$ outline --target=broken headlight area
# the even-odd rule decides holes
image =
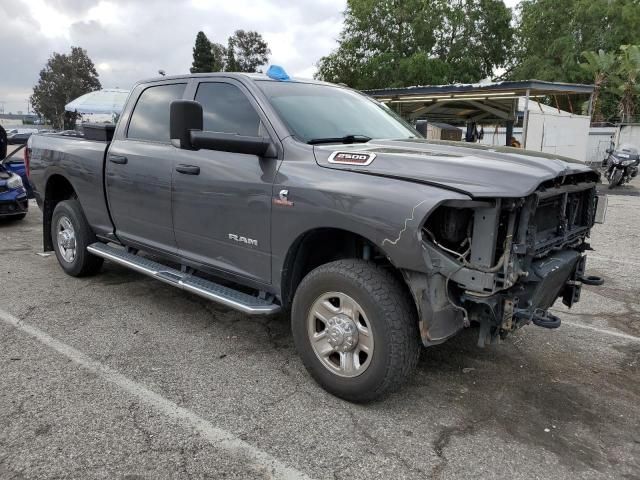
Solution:
[[[599,284],[601,279],[594,277],[585,278],[586,250],[590,249],[587,239],[595,218],[597,201],[594,177],[580,175],[546,183],[530,196],[519,199],[494,199],[487,201],[459,201],[444,203],[435,209],[423,225],[423,243],[428,270],[427,281],[430,291],[420,308],[422,320],[421,327],[424,344],[439,343],[473,321],[480,324],[479,344],[492,343],[520,326],[531,323],[548,328],[557,328],[561,321],[547,311],[559,297],[570,307],[579,300],[582,283]]]

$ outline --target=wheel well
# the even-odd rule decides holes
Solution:
[[[283,267],[281,288],[283,305],[288,307],[291,303],[296,290],[303,278],[312,270],[319,266],[333,261],[350,258],[361,258],[374,261],[378,263],[388,265],[402,280],[402,275],[396,268],[392,266],[385,254],[369,240],[362,236],[348,231],[332,228],[320,228],[305,233],[297,239],[289,250]],[[402,284],[406,285],[403,279]]]
[[[49,251],[53,250],[53,245],[51,235],[51,221],[54,209],[59,202],[72,198],[77,198],[77,194],[69,181],[61,175],[52,175],[47,181],[43,206],[43,241],[44,251]]]

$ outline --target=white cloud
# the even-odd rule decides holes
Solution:
[[[347,0],[153,0],[0,0],[0,45],[12,45],[20,55],[4,55],[0,61],[0,102],[5,102],[5,111],[24,110],[33,85],[37,82],[39,72],[53,52],[68,52],[72,45],[85,48],[97,67],[102,85],[106,87],[130,88],[137,80],[155,76],[160,68],[170,74],[187,73],[191,65],[193,44],[198,31],[202,29],[213,42],[224,43],[236,29],[255,30],[263,34],[271,49],[270,63],[279,64],[292,75],[307,78],[314,76],[317,61],[337,46],[336,41],[341,29]],[[508,6],[514,7],[520,0],[505,0]]]
[[[0,78],[0,101],[5,101],[5,111],[24,110],[31,89],[38,79],[38,73],[53,52],[68,52],[72,45],[85,48],[95,64],[103,87],[129,88],[138,80],[156,75],[159,68],[170,74],[187,73],[191,65],[193,45],[197,31],[203,30],[212,41],[224,43],[236,29],[255,30],[263,35],[271,49],[270,63],[277,63],[293,74],[308,77],[313,75],[317,61],[336,47],[335,40],[342,26],[342,15],[347,0],[157,0],[150,2],[143,0],[15,0],[11,2],[0,2],[0,45],[19,45],[21,55],[3,59]]]

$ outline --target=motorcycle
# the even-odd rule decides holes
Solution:
[[[605,170],[605,178],[608,180],[610,189],[624,184],[630,182],[632,178],[636,177],[638,173],[638,166],[640,163],[640,155],[637,148],[623,145],[617,150],[611,149],[607,149],[608,156],[603,163]]]

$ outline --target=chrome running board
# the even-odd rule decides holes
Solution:
[[[253,315],[267,315],[279,312],[281,307],[277,304],[270,301],[213,282],[178,270],[129,252],[121,248],[117,248],[103,243],[97,242],[88,246],[87,250],[92,254],[122,265],[161,281],[242,312]]]

